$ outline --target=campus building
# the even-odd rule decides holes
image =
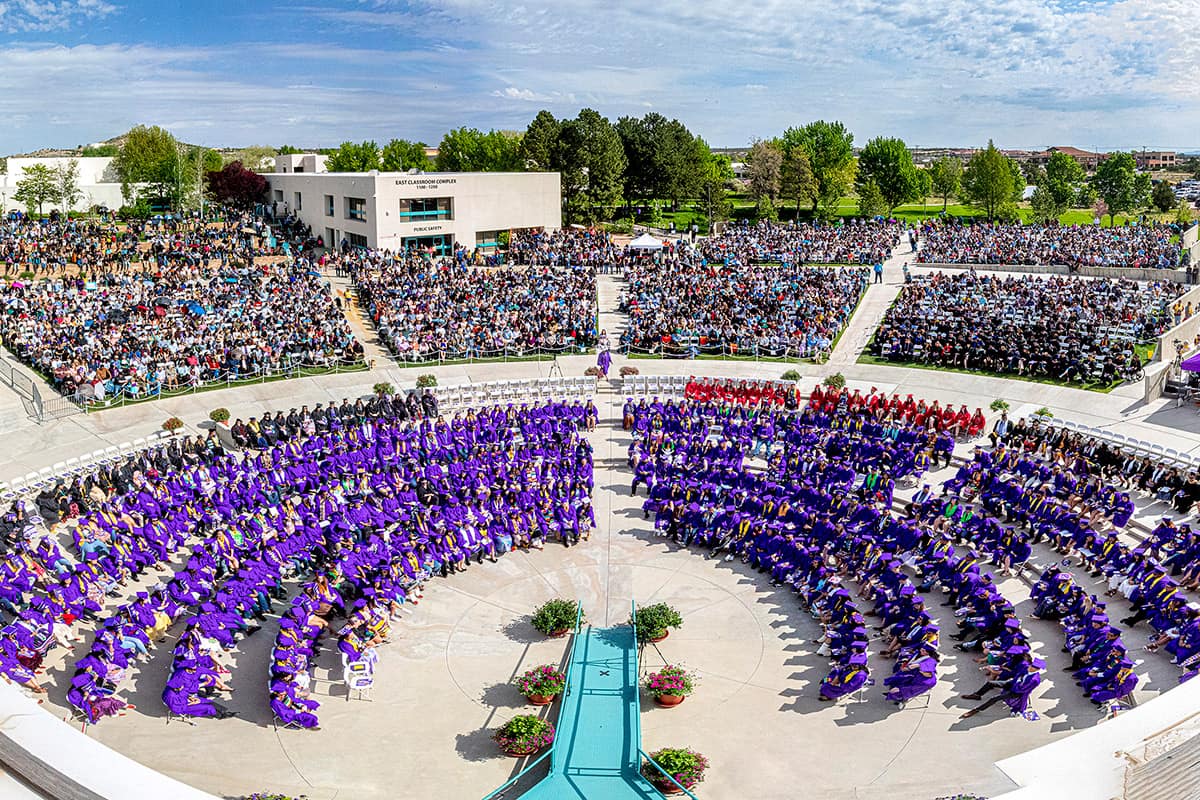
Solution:
[[[346,243],[391,251],[432,248],[439,253],[450,253],[456,241],[469,249],[497,247],[500,232],[520,229],[561,227],[561,195],[559,173],[418,173],[373,171],[365,173],[276,173],[265,176],[270,184],[270,204],[277,215],[294,213],[331,247]]]
[[[124,204],[120,180],[112,163],[113,157],[73,157],[52,156],[48,157],[11,157],[7,159],[7,174],[0,174],[0,211],[25,210],[14,196],[29,167],[40,164],[52,170],[73,160],[77,164],[79,196],[70,211],[86,210],[96,206],[104,206],[114,211]],[[61,210],[56,201],[47,201],[43,207],[43,211]]]

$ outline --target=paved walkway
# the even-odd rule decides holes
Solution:
[[[569,670],[568,693],[561,701],[557,738],[550,774],[522,797],[526,800],[623,800],[640,798],[656,800],[661,796],[639,772],[640,758],[637,751],[640,746],[638,683],[634,635],[630,626],[608,628],[587,627],[575,645],[574,658]]]

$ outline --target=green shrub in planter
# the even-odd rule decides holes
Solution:
[[[801,380],[801,374],[796,370],[787,370],[780,378],[785,381],[798,382]]]
[[[1053,412],[1047,407],[1043,406],[1033,413],[1037,416],[1045,418],[1053,418],[1054,416]]]
[[[651,605],[637,608],[635,616],[630,619],[631,624],[635,624],[639,643],[643,643],[660,638],[667,634],[669,628],[677,628],[681,626],[683,621],[678,611],[663,602]]]
[[[421,388],[437,387],[437,377],[433,374],[421,374],[416,381],[416,385]]]
[[[385,381],[374,384],[373,389],[374,394],[381,396],[389,396],[394,395],[395,391],[393,384]]]
[[[1008,403],[1002,399],[998,398],[993,400],[989,407],[994,412],[1000,413],[1008,411],[1010,407]]]
[[[162,424],[162,429],[172,433],[175,431],[183,427],[184,424],[182,420],[177,417],[171,417]]]
[[[555,731],[553,724],[534,715],[519,715],[509,720],[493,735],[493,739],[504,751],[512,753],[532,753],[552,743],[554,739]]]
[[[675,779],[683,788],[690,789],[704,780],[704,774],[709,765],[707,759],[699,753],[689,748],[664,748],[650,754],[650,758]],[[655,784],[671,784],[658,768],[648,762],[643,762],[642,775]]]
[[[219,423],[226,422],[230,419],[230,411],[226,408],[222,407],[211,410],[209,416],[213,422]]]
[[[839,372],[825,378],[823,382],[825,386],[841,389],[845,387],[846,382],[844,376]]]
[[[551,599],[536,609],[532,617],[532,624],[537,630],[545,635],[557,634],[570,629],[575,625],[579,609],[579,602],[562,599]]]

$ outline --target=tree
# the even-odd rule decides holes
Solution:
[[[238,150],[236,154],[231,160],[239,161],[244,167],[261,172],[267,172],[274,171],[276,151],[274,147],[263,145],[253,145]],[[219,165],[214,169],[219,169],[223,165]]]
[[[1064,153],[1057,152],[1052,153],[1046,164],[1043,182],[1037,185],[1046,189],[1046,193],[1040,201],[1046,211],[1054,210],[1053,217],[1057,218],[1074,204],[1079,197],[1080,189],[1086,182],[1086,174],[1077,160]]]
[[[1182,226],[1186,227],[1191,225],[1193,220],[1192,208],[1189,202],[1185,199],[1181,199],[1175,209],[1174,222]]]
[[[709,149],[703,141],[694,135],[678,120],[668,120],[660,114],[651,112],[640,118],[624,117],[619,119],[615,128],[621,140],[628,165],[625,177],[626,196],[643,199],[662,198],[671,200],[673,207],[677,207],[680,199],[696,195]]]
[[[570,222],[582,216],[592,219],[595,213],[617,205],[621,196],[621,183],[626,164],[624,151],[619,137],[609,120],[592,109],[582,109],[576,119],[563,121],[559,126],[559,135],[551,153],[550,166],[561,173],[564,216]]]
[[[960,189],[963,170],[962,162],[956,158],[944,157],[932,163],[928,170],[931,180],[931,188],[934,195],[943,197],[943,214],[948,210],[948,197],[957,195]]]
[[[784,150],[798,145],[807,153],[816,187],[815,193],[811,196],[813,213],[820,209],[825,216],[832,216],[838,204],[854,183],[855,165],[853,150],[853,136],[841,122],[828,122],[819,120],[799,128],[790,128],[783,133]]]
[[[79,183],[79,162],[75,159],[69,159],[57,164],[52,171],[56,191],[55,198],[59,207],[64,213],[68,214],[82,195]]]
[[[80,149],[80,157],[115,157],[119,151],[119,147],[114,144],[105,143],[95,146],[87,146]]]
[[[555,149],[558,145],[562,124],[548,110],[541,110],[530,123],[522,140],[521,155],[525,168],[531,171],[552,171]]]
[[[1025,177],[1020,165],[1016,160],[1006,157],[1007,164],[1011,177],[1011,183],[1012,187],[1010,197],[1010,201],[1015,204],[1023,199],[1024,192],[1026,185]]]
[[[1111,225],[1116,214],[1129,211],[1135,207],[1136,191],[1135,187],[1136,177],[1136,161],[1130,153],[1114,153],[1100,163],[1092,177],[1091,184],[1097,194],[1104,202],[1107,208]]]
[[[327,158],[326,167],[329,172],[367,172],[380,169],[381,165],[381,160],[379,147],[375,141],[369,140],[357,144],[349,141],[344,142]]]
[[[916,174],[918,185],[918,195],[922,202],[923,207],[926,205],[927,199],[932,192],[932,177],[927,169],[917,169]]]
[[[1043,185],[1035,188],[1030,201],[1032,217],[1035,222],[1045,224],[1057,221],[1062,212],[1050,189]]]
[[[114,158],[113,165],[121,182],[123,195],[127,201],[140,193],[136,187],[143,186],[149,197],[175,201],[180,195],[180,186],[186,171],[182,170],[178,143],[168,131],[157,126],[138,126],[130,130],[126,135],[120,150]]]
[[[1166,213],[1172,210],[1176,206],[1177,200],[1170,182],[1165,179],[1161,179],[1154,187],[1151,199],[1154,207],[1158,209],[1161,213]]]
[[[981,210],[990,221],[996,219],[1003,204],[1012,202],[1014,190],[1014,174],[1011,166],[1012,162],[996,149],[993,142],[989,141],[988,146],[973,155],[963,172],[962,181],[962,192],[967,202]]]
[[[760,203],[765,197],[773,205],[779,192],[782,166],[782,152],[772,141],[758,140],[752,146],[747,157],[750,194]]]
[[[1135,174],[1131,200],[1133,209],[1140,209],[1145,208],[1151,204],[1152,188],[1152,180],[1148,172],[1139,172]]]
[[[888,214],[898,206],[918,198],[920,191],[919,178],[909,150],[903,140],[898,138],[876,137],[868,142],[860,153],[855,182],[860,192],[867,183],[874,183],[883,199]]]
[[[32,215],[35,207],[40,217],[45,202],[55,200],[58,195],[58,190],[53,169],[44,164],[36,163],[25,168],[23,177],[16,184],[16,191],[13,196],[15,200],[24,204]]]
[[[290,155],[299,155],[305,152],[300,148],[285,144],[279,147],[276,154],[283,156]]]
[[[726,188],[734,176],[729,156],[715,154],[710,151],[700,184],[699,192],[700,202],[708,221],[708,230],[711,234],[715,222],[728,219],[731,209]]]
[[[799,146],[794,145],[784,150],[781,171],[781,182],[780,189],[781,195],[794,200],[796,211],[798,216],[801,202],[814,198],[817,194],[818,188],[807,151]],[[782,140],[778,145],[782,148],[786,146]]]
[[[476,129],[464,127],[446,132],[440,144],[436,163],[438,171],[465,172],[493,172],[516,171],[521,169],[521,134],[517,132],[492,130],[484,133]]]
[[[420,141],[411,142],[403,139],[391,139],[382,149],[380,159],[381,169],[385,171],[399,172],[414,169],[422,171],[428,171],[434,166],[426,154],[427,145]]]
[[[1046,169],[1040,165],[1030,161],[1021,165],[1025,183],[1029,185],[1040,186],[1044,183],[1047,173]]]
[[[209,192],[217,202],[240,208],[248,208],[261,201],[266,194],[268,187],[267,179],[260,173],[248,169],[239,161],[234,161],[219,170],[207,172],[206,176]]]
[[[884,197],[877,184],[871,179],[858,186],[859,204],[859,213],[863,216],[869,218],[883,216],[890,210]]]

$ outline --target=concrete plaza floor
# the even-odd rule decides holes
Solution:
[[[510,684],[516,674],[541,663],[561,663],[570,641],[544,639],[528,623],[533,607],[551,597],[579,597],[592,624],[611,627],[627,620],[631,603],[670,602],[684,615],[684,626],[643,654],[642,672],[667,662],[684,664],[701,674],[697,692],[679,707],[664,710],[643,697],[644,748],[690,745],[712,761],[702,798],[932,798],[961,791],[991,796],[1013,787],[992,763],[1096,723],[1101,715],[1062,673],[1061,632],[1057,625],[1030,620],[1026,626],[1050,668],[1032,706],[1040,719],[1010,718],[1002,704],[964,723],[957,716],[969,706],[958,698],[983,682],[972,658],[950,649],[953,621],[932,601],[945,633],[939,683],[929,698],[900,710],[882,699],[882,686],[867,690],[861,702],[819,703],[815,691],[829,661],[815,654],[818,627],[793,596],[738,561],[708,560],[656,536],[630,492],[625,454],[630,438],[616,425],[619,397],[609,394],[601,408],[606,420],[593,435],[597,465],[595,505],[599,528],[588,541],[572,549],[550,544],[543,552],[513,553],[450,578],[430,580],[423,599],[393,629],[393,642],[383,646],[372,700],[347,700],[333,652],[323,653],[313,694],[321,701],[319,731],[275,730],[267,707],[266,662],[275,622],[237,647],[232,666],[234,720],[168,721],[159,697],[170,655],[166,644],[134,676],[126,695],[138,710],[87,729],[89,735],[146,765],[218,795],[235,797],[255,791],[279,791],[320,800],[410,797],[481,798],[523,766],[498,754],[489,734],[514,714],[534,712]],[[1028,620],[1027,586],[1009,578],[1000,585]],[[65,661],[49,671],[50,703],[62,705]],[[1144,695],[1170,688],[1164,656],[1163,663]],[[870,667],[878,680],[890,673],[891,663],[873,656]]]

